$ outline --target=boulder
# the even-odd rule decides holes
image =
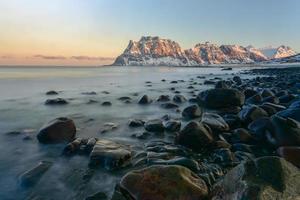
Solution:
[[[244,94],[239,91],[235,89],[212,89],[201,92],[197,97],[198,103],[198,104],[204,106],[208,108],[217,109],[231,107],[237,106],[241,106],[244,104],[245,98]]]
[[[176,95],[173,97],[173,101],[177,103],[183,103],[187,101],[187,99],[182,95]]]
[[[38,165],[28,171],[27,171],[21,175],[20,180],[22,186],[26,187],[30,187],[36,184],[46,172],[52,165],[52,162],[45,161],[41,161]]]
[[[58,98],[54,99],[48,99],[45,101],[45,105],[63,105],[68,104],[68,101],[62,98]]]
[[[165,125],[165,130],[169,132],[175,132],[180,130],[181,126],[181,122],[176,120],[170,120],[166,122]]]
[[[139,99],[138,103],[141,104],[149,104],[153,101],[146,95],[144,95]]]
[[[252,106],[246,106],[240,111],[239,116],[240,120],[247,124],[251,123],[253,121],[263,117],[268,117],[268,113],[266,111],[259,107],[254,105],[250,105]]]
[[[145,123],[143,120],[137,119],[130,119],[128,123],[128,126],[131,127],[140,127],[144,126],[144,122]]]
[[[270,134],[269,140],[272,144],[279,147],[280,146],[299,146],[300,144],[300,123],[290,118],[283,118],[279,116],[275,115],[274,114],[271,118],[271,122],[273,127],[273,131],[271,131],[271,136]]]
[[[281,147],[277,149],[277,151],[278,155],[282,157],[286,160],[290,162],[299,168],[300,168],[300,147],[298,146],[284,146],[286,147]]]
[[[185,108],[182,112],[182,116],[187,119],[190,119],[201,118],[202,116],[203,111],[202,110],[198,105],[194,104],[195,105],[191,105]]]
[[[283,200],[298,199],[300,195],[300,174],[299,169],[283,159],[278,157],[263,157],[256,159],[241,163],[226,174],[222,180],[215,185],[212,192],[212,200],[231,200],[250,199],[271,200],[278,199]]]
[[[180,166],[176,165],[172,165],[168,166],[156,165],[158,166],[153,166],[139,170],[135,170],[128,173],[121,179],[120,183],[121,191],[130,197],[130,199],[141,200],[151,199],[160,200],[186,200],[205,199],[208,194],[208,189],[206,183],[199,177],[187,168]]]
[[[202,123],[207,125],[213,130],[219,131],[221,132],[228,131],[230,128],[228,124],[226,122],[220,115],[213,113],[204,113],[202,117]]]
[[[145,129],[146,130],[150,132],[163,132],[164,130],[164,128],[162,120],[158,119],[155,119],[147,121],[144,125]]]
[[[38,139],[40,143],[57,143],[68,142],[72,141],[75,137],[76,133],[76,128],[74,123],[73,120],[72,120],[68,118],[63,117],[52,120],[48,123],[42,127],[39,131],[37,135],[37,139]]]
[[[207,151],[206,150],[211,146],[214,141],[209,129],[204,125],[201,123],[193,121],[192,121],[186,125],[180,132],[177,136],[175,140],[176,143],[182,145],[191,149],[197,152]]]
[[[99,166],[104,168],[108,170],[114,170],[119,169],[126,166],[130,164],[132,154],[129,146],[125,145],[112,141],[104,139],[98,139],[94,146],[90,155],[90,159],[89,164],[90,167],[95,168]]]

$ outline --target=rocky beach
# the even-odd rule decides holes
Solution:
[[[126,79],[117,83],[106,80],[100,83],[93,83],[91,91],[88,84],[84,89],[75,86],[69,87],[70,91],[58,85],[49,87],[47,91],[36,90],[41,97],[28,104],[35,96],[2,100],[1,135],[2,145],[0,154],[2,162],[6,162],[1,168],[2,184],[6,184],[0,193],[1,199],[49,199],[124,200],[193,200],[212,199],[216,200],[235,199],[300,199],[300,100],[298,96],[300,91],[300,67],[288,67],[262,68],[253,69],[245,68],[218,68],[204,69],[198,68],[182,69],[156,68],[124,68],[126,76],[132,75],[133,83]],[[29,121],[22,118],[36,108]],[[108,73],[113,73],[108,69],[103,69]],[[128,89],[130,84],[135,85]],[[17,122],[16,128],[13,119]]]

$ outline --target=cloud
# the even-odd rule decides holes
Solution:
[[[72,56],[68,57],[62,56],[56,55],[58,56],[46,55],[36,54],[38,55],[34,55],[33,58],[36,58],[50,60],[65,60],[69,59],[69,60],[86,61],[111,61],[115,59],[116,58],[108,57],[99,57],[83,56],[82,55],[76,56]]]
[[[40,55],[35,55],[32,57],[37,58],[38,58],[50,60],[63,60],[68,59],[66,57],[62,56],[54,56],[42,55],[38,54]]]
[[[104,61],[111,61],[115,59],[111,57],[98,57],[82,56],[72,56],[69,58],[77,60],[89,60]]]
[[[11,59],[15,57],[11,55],[3,55],[1,56],[0,57],[2,59]]]

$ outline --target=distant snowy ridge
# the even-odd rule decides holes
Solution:
[[[287,56],[291,56],[297,53],[290,48],[291,47],[281,46],[271,51],[266,49],[263,51],[252,46],[245,47],[238,45],[218,45],[208,42],[201,44],[196,44],[192,49],[183,50],[178,43],[169,39],[162,39],[158,37],[144,36],[138,41],[134,41],[130,40],[128,46],[121,55],[117,57],[113,65],[126,66],[192,66],[216,64],[241,64],[265,62],[276,58],[282,58]]]

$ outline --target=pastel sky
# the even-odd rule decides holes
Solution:
[[[0,65],[98,65],[112,63],[114,58],[122,52],[130,39],[137,40],[144,35],[158,36],[171,39],[180,43],[183,48],[190,48],[197,43],[208,41],[219,44],[234,44],[247,45],[251,44],[257,47],[286,45],[288,45],[300,53],[300,0],[294,0],[10,0],[9,0],[0,0]]]

